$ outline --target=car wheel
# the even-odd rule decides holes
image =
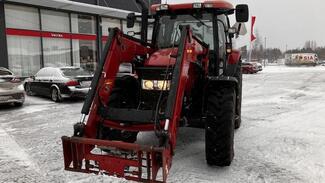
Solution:
[[[51,90],[51,97],[52,101],[57,102],[61,102],[62,100],[62,98],[60,92],[57,88],[53,87]]]
[[[28,82],[25,86],[25,90],[27,95],[30,96],[34,95],[34,94],[31,89],[31,87],[29,83]]]

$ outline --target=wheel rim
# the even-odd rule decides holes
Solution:
[[[58,93],[56,89],[53,89],[52,92],[52,96],[51,94],[52,98],[53,101],[57,101],[58,95]]]

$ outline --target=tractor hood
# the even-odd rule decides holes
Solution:
[[[145,63],[145,66],[153,66],[157,67],[161,66],[174,65],[176,60],[175,58],[170,56],[171,55],[176,55],[178,50],[178,48],[168,48],[164,49],[161,49],[153,53]]]

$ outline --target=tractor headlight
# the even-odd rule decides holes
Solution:
[[[147,90],[169,90],[170,88],[170,81],[168,80],[142,80],[142,89]]]
[[[148,90],[153,90],[154,88],[153,81],[149,80],[142,80],[142,88]]]

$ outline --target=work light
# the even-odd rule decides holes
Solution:
[[[193,3],[193,8],[202,8],[202,4],[200,3]]]
[[[168,4],[162,4],[156,8],[156,11],[168,10],[169,6],[168,8]]]
[[[142,80],[142,89],[147,90],[169,90],[170,88],[170,80]]]

